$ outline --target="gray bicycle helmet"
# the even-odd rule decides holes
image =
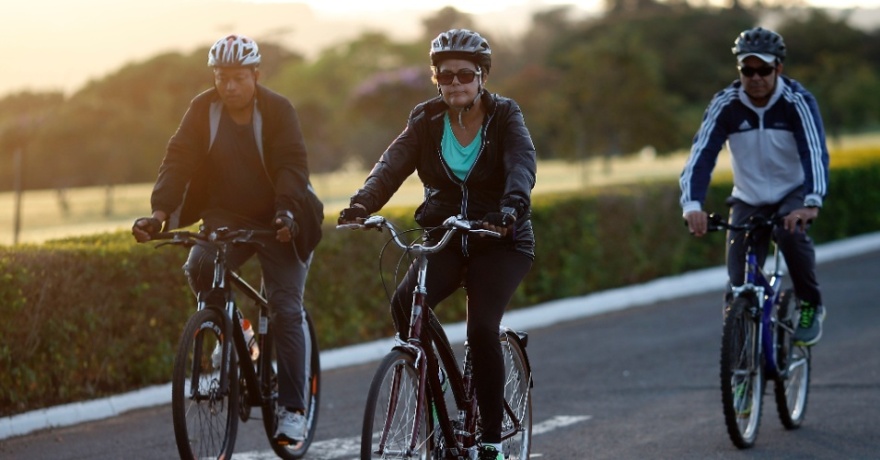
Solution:
[[[784,60],[786,53],[786,47],[781,35],[771,30],[765,29],[761,27],[756,27],[744,31],[739,35],[735,41],[732,52],[740,61],[746,57],[753,55],[758,57],[767,62],[771,62],[774,58],[780,62]]]
[[[477,33],[467,29],[451,29],[438,35],[431,43],[430,56],[432,65],[437,66],[439,62],[445,59],[465,59],[473,62],[482,68],[488,73],[491,67],[491,49],[487,40]]]
[[[214,67],[259,66],[261,59],[258,46],[255,41],[245,36],[232,34],[220,39],[210,49],[208,55],[208,67]]]

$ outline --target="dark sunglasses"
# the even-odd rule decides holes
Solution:
[[[756,74],[762,77],[765,77],[771,74],[776,68],[771,66],[765,66],[757,68],[750,67],[746,66],[740,66],[739,69],[742,75],[746,77],[752,77]]]
[[[438,83],[442,85],[451,85],[457,76],[459,83],[466,84],[473,82],[476,77],[482,73],[468,69],[463,69],[455,73],[447,71],[440,72],[434,75]]]

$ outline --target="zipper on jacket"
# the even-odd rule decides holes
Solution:
[[[469,194],[466,182],[470,175],[473,171],[474,167],[470,169],[464,179],[459,179],[452,173],[450,168],[442,155],[442,147],[438,146],[437,151],[438,156],[445,173],[451,181],[459,183],[462,193],[462,200],[460,204],[460,211],[462,216],[467,216],[467,198]],[[494,117],[494,110],[490,113],[487,112],[487,119],[481,126],[482,141],[476,158],[473,164],[475,166],[482,155],[488,142],[487,137],[488,127]],[[470,257],[467,249],[468,243],[468,232],[463,232],[461,238],[462,254],[466,257]],[[448,115],[449,110],[445,111]]]

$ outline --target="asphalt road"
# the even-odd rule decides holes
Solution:
[[[533,399],[534,427],[532,459],[876,459],[880,458],[880,288],[880,251],[821,265],[818,270],[828,310],[823,341],[814,348],[812,381],[806,420],[800,430],[786,431],[778,420],[770,387],[764,399],[764,414],[756,446],[745,453],[735,448],[727,437],[722,417],[718,371],[721,322],[720,293],[694,296],[588,318],[530,331],[529,352],[535,375]],[[0,459],[127,459],[177,459],[169,405],[130,412],[112,419],[49,430],[0,441]],[[364,399],[375,364],[325,371],[317,439],[307,459],[355,459]],[[235,458],[248,459],[272,458],[259,420],[240,425]]]

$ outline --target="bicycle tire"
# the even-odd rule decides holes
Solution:
[[[430,418],[424,404],[420,410],[417,403],[418,394],[419,374],[415,359],[412,354],[399,350],[392,350],[380,362],[370,386],[366,403],[361,436],[361,459],[411,459],[428,460],[431,449],[428,435],[431,431]],[[415,452],[411,450],[413,428],[418,415],[420,427],[415,444]],[[384,445],[380,448],[384,438]]]
[[[277,383],[274,348],[272,340],[266,340],[264,347],[269,349],[261,351],[267,354],[263,369],[262,382],[268,382],[269,388],[268,392],[270,396],[262,408],[264,427],[272,449],[280,458],[288,460],[301,458],[305,455],[314,439],[319,411],[320,393],[320,352],[313,322],[310,316],[305,313],[307,327],[305,341],[310,347],[310,357],[306,372],[304,400],[306,404],[305,411],[307,431],[306,439],[294,445],[282,445],[273,438],[277,427],[276,413],[277,403]],[[269,328],[271,337],[271,324]]]
[[[519,339],[513,331],[508,330],[500,335],[506,375],[504,391],[505,413],[502,422],[502,451],[506,460],[528,460],[530,453],[532,426],[531,391],[532,383],[530,369],[525,351]]]
[[[734,445],[741,449],[752,447],[757,438],[761,415],[764,386],[763,366],[759,344],[757,321],[752,312],[755,300],[745,296],[734,298],[727,309],[723,328],[720,365],[720,375],[724,418],[729,436]]]
[[[233,346],[227,375],[228,391],[224,395],[218,391],[221,386],[219,379],[220,373],[214,369],[211,356],[216,344],[232,337],[226,332],[228,319],[218,310],[207,308],[194,313],[187,322],[181,337],[174,363],[172,381],[172,413],[175,438],[181,459],[206,458],[230,458],[234,450],[238,424],[238,382],[235,350]],[[200,383],[196,395],[190,391],[194,379]]]
[[[775,341],[777,357],[777,365],[780,371],[774,379],[774,391],[778,414],[781,422],[785,428],[790,430],[798,428],[804,420],[808,401],[810,377],[811,352],[809,347],[797,346],[793,344],[792,337],[795,326],[793,319],[793,309],[790,305],[793,295],[792,289],[788,289],[781,294],[777,314],[777,319],[775,333]]]

